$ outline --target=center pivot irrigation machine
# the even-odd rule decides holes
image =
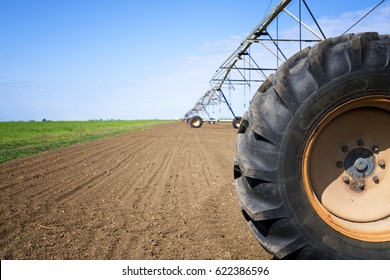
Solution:
[[[241,43],[237,49],[227,58],[217,70],[210,81],[211,88],[204,93],[195,104],[182,118],[193,128],[200,128],[204,122],[214,123],[220,121],[231,121],[234,128],[239,128],[242,113],[246,111],[254,93],[270,74],[274,73],[282,63],[299,51],[306,47],[322,41],[327,38],[309,6],[307,1],[297,0],[289,1],[281,1],[253,30]],[[384,0],[376,2],[373,0],[376,5],[351,26],[345,26],[344,34],[348,33],[355,25],[362,24],[361,21],[373,12]],[[340,34],[330,34],[332,37]],[[354,2],[350,1],[352,7]]]
[[[390,259],[390,35],[380,35],[376,32],[353,33],[364,18],[365,23],[374,17],[372,13],[385,1],[378,1],[353,24],[346,27],[343,33],[331,34],[332,38],[327,38],[306,1],[281,1],[244,40],[239,47],[222,65],[211,80],[211,87],[185,116],[192,127],[201,127],[202,121],[201,114],[210,117],[209,107],[218,102],[226,104],[233,116],[233,124],[238,127],[234,173],[236,189],[243,214],[256,238],[267,251],[279,259]],[[225,94],[227,88],[247,94],[256,83],[261,84],[242,118],[236,116],[231,103]],[[254,51],[253,46],[263,48],[263,52]],[[349,1],[352,7],[355,1]]]

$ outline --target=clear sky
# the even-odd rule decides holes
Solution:
[[[238,46],[243,39],[263,18],[269,5],[270,0],[54,0],[0,0],[0,121],[23,120],[40,120],[44,118],[52,120],[127,119],[170,119],[182,117],[209,88],[209,80],[221,64]],[[347,21],[353,22],[357,16],[375,5],[379,0],[336,1],[332,0],[306,0],[319,21],[326,23],[327,34],[336,35],[345,28]],[[387,0],[374,15],[367,19],[366,23],[357,27],[354,31],[377,31],[390,34],[390,4]],[[271,7],[280,1],[273,0]]]

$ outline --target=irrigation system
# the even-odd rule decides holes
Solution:
[[[315,12],[305,0],[282,0],[270,11],[239,45],[237,49],[226,59],[216,71],[210,81],[210,89],[205,92],[188,112],[184,114],[183,118],[192,128],[200,128],[205,121],[212,123],[219,121],[231,121],[234,128],[238,128],[241,118],[236,112],[243,113],[247,108],[253,95],[260,85],[266,80],[268,76],[276,71],[282,63],[297,52],[308,46],[311,46],[327,38],[315,15]],[[370,14],[386,0],[376,2],[374,6],[351,26],[346,26],[344,34],[348,32]],[[222,110],[230,114],[230,118],[221,118]],[[334,36],[342,34],[330,34]]]

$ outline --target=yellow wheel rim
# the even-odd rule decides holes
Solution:
[[[317,213],[325,223],[344,235],[355,239],[372,242],[390,241],[390,101],[388,97],[380,96],[371,96],[357,99],[340,106],[325,116],[310,135],[304,150],[304,155],[302,163],[302,171],[304,187],[310,202]]]

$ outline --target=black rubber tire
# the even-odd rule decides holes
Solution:
[[[203,121],[201,117],[196,115],[194,116],[192,116],[189,121],[189,125],[193,128],[199,128],[203,125]]]
[[[240,122],[241,124],[242,117],[236,117],[232,120],[232,124],[233,128],[238,129],[240,126]]]
[[[367,242],[348,237],[335,230],[322,220],[308,199],[302,181],[302,156],[308,137],[324,116],[335,108],[355,99],[379,93],[390,100],[390,35],[379,35],[375,33],[345,35],[325,40],[314,46],[304,49],[289,59],[272,75],[264,82],[256,93],[249,109],[244,116],[238,131],[234,172],[236,189],[244,216],[248,222],[250,228],[262,246],[277,259],[390,259],[390,242]]]
[[[211,121],[210,119],[208,123],[211,124],[216,124],[216,120],[212,118]]]

